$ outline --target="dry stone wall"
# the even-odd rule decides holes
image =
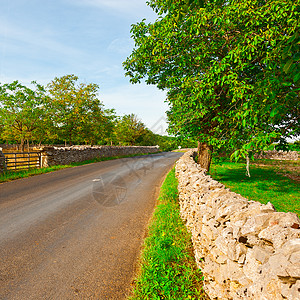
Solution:
[[[119,156],[124,155],[138,154],[151,153],[155,153],[159,151],[159,148],[156,146],[93,146],[95,147],[87,146],[74,146],[72,147],[45,147],[41,150],[42,152],[42,167],[55,166],[53,165],[69,164],[75,162],[80,162],[86,160],[103,157]]]
[[[267,300],[286,299],[296,300],[300,298],[300,221],[296,214],[290,213],[276,212],[271,202],[266,205],[245,199],[240,195],[232,192],[206,174],[204,169],[195,163],[193,157],[193,152],[189,151],[177,162],[176,173],[179,183],[178,187],[181,215],[192,235],[195,257],[198,267],[202,270],[205,280],[205,290],[211,299],[263,299]]]
[[[297,151],[286,151],[278,150],[280,151],[274,150],[270,150],[272,151],[265,151],[259,154],[255,155],[255,158],[262,159],[266,159],[283,160],[297,160],[299,159],[299,155]]]
[[[5,157],[3,153],[2,152],[2,148],[0,148],[0,174],[4,172],[6,170]]]

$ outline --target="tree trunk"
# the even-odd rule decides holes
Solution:
[[[250,159],[248,153],[246,156],[246,176],[248,176],[250,178],[251,177],[250,172]]]
[[[212,156],[213,147],[212,146],[207,144],[208,143],[202,143],[198,142],[198,164],[202,167],[200,168],[206,169],[207,172],[209,172]]]
[[[21,138],[20,149],[23,153],[25,150],[25,143],[23,138]]]

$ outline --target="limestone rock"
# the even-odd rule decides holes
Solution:
[[[204,276],[204,288],[211,299],[260,299],[264,300],[271,299],[299,299],[300,263],[300,222],[296,214],[277,212],[270,202],[266,205],[253,201],[249,201],[241,196],[230,191],[207,175],[194,161],[192,152],[186,152],[176,164],[176,175],[178,179],[178,185],[180,209],[181,216],[192,235],[192,240],[197,266],[201,268]]]

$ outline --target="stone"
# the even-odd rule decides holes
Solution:
[[[270,268],[275,275],[283,277],[288,276],[289,276],[287,269],[291,264],[286,256],[280,253],[281,254],[276,254],[271,256],[268,261]]]
[[[208,239],[213,240],[215,236],[215,235],[212,231],[210,227],[208,226],[203,225],[202,228],[202,234],[206,234],[205,235]]]
[[[252,234],[246,236],[247,238],[247,243],[245,243],[249,246],[253,247],[255,245],[259,245],[259,247],[262,243],[261,239],[259,239],[256,235]]]
[[[218,248],[214,247],[210,250],[210,253],[212,260],[217,262],[219,264],[224,264],[226,263],[228,258],[227,257],[227,256],[222,253]]]
[[[283,300],[283,298],[280,289],[280,282],[274,278],[267,280],[267,283],[266,281],[263,287],[262,285],[262,292],[261,290],[262,299]]]
[[[238,282],[241,277],[245,276],[245,274],[243,269],[238,263],[231,261],[233,260],[228,259],[227,262],[228,263],[224,266],[227,266],[226,270],[228,278],[232,281],[236,281]]]
[[[203,274],[207,273],[208,274],[212,274],[217,270],[219,270],[219,266],[216,262],[212,261],[209,257],[206,257],[205,260],[205,264],[203,268],[202,267],[202,272]]]
[[[235,292],[243,286],[238,282],[236,281],[231,281],[230,284],[230,290]]]
[[[253,281],[253,282],[257,282],[260,281],[262,276],[261,273],[262,268],[260,267],[262,266],[261,263],[256,260],[254,255],[254,251],[253,249],[249,249],[246,255],[246,259],[244,264],[243,267],[243,271],[246,277]]]
[[[46,147],[42,148],[42,158],[43,166],[52,166],[62,164],[68,164],[74,162],[78,162],[98,157],[106,157],[113,156],[134,154],[151,153],[155,153],[159,151],[159,148],[155,146],[73,146],[71,147]]]
[[[281,286],[281,290],[282,294],[285,298],[286,299],[300,300],[300,280],[298,280],[293,283],[294,284],[288,283],[282,283]]]
[[[300,278],[300,268],[299,264],[297,265],[292,265],[290,264],[286,269],[286,271],[289,275],[291,277]]]
[[[285,255],[291,254],[290,255],[293,253],[298,252],[300,251],[300,238],[296,239],[292,239],[288,241],[284,244],[283,244],[281,248],[276,251],[279,253],[281,253]]]
[[[257,158],[262,159],[262,158],[266,159],[285,160],[298,160],[299,158],[298,152],[296,151],[285,151],[279,150],[281,151],[273,150],[269,150],[271,151],[266,151],[262,152],[259,154],[255,154],[254,157]]]
[[[300,231],[290,228],[284,228],[278,224],[275,225],[271,226],[270,226],[261,231],[258,235],[259,238],[270,242],[274,245],[275,248],[279,248],[289,239],[294,239],[298,237],[300,237]]]
[[[229,204],[231,205],[224,205],[224,207],[219,208],[216,215],[216,220],[218,221],[222,219],[229,218],[230,218],[231,215],[237,211],[241,211],[242,209],[246,207],[247,204],[242,201],[241,202],[235,201],[233,201]]]
[[[231,225],[233,229],[233,238],[238,239],[240,238],[241,234],[240,234],[242,226],[244,225],[245,221],[243,220],[241,221],[237,221],[232,224]]]
[[[276,210],[272,203],[270,202],[266,203],[268,204],[262,206],[261,211],[262,213],[275,212]]]
[[[192,240],[197,266],[202,269],[204,277],[204,287],[210,299],[275,299],[299,299],[299,292],[300,226],[300,222],[296,214],[276,212],[271,202],[266,205],[253,201],[249,201],[241,196],[230,191],[207,175],[194,161],[192,152],[186,152],[176,164],[176,175],[178,179],[178,184],[180,211],[181,216],[192,235]]]
[[[232,227],[228,227],[224,228],[221,232],[221,234],[224,238],[228,238],[231,239],[233,235],[233,231]]]
[[[239,259],[238,262],[240,264],[244,264],[246,258],[246,254],[242,254]]]
[[[243,254],[241,246],[234,240],[230,240],[227,245],[228,249],[227,250],[227,255],[230,260],[235,261],[237,262],[240,256],[241,255]]]
[[[300,251],[292,253],[289,259],[289,260],[292,264],[299,265],[299,269],[300,267]]]
[[[272,254],[272,252],[266,249],[255,245],[253,248],[253,255],[255,259],[259,261],[259,262],[263,264],[267,262]]]
[[[295,227],[298,223],[298,227],[300,225],[300,221],[297,215],[297,214],[289,212],[286,213],[282,212],[274,212],[269,222],[271,223],[275,223],[285,228],[292,228],[293,226]]]
[[[215,261],[219,264],[224,264],[226,263],[228,258],[226,257],[228,256],[224,255],[221,251],[217,257],[216,255]]]
[[[254,215],[251,217],[249,217],[244,225],[241,230],[241,234],[244,235],[246,235],[252,233],[256,233],[258,234],[261,230],[266,228],[268,225],[270,219],[272,218],[273,214],[274,213],[261,213],[263,214]]]

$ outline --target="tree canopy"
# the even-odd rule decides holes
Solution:
[[[115,128],[116,137],[120,144],[127,145],[134,145],[140,142],[145,134],[146,134],[146,127],[138,117],[134,114],[127,114],[129,115],[125,115],[118,120]]]
[[[0,85],[0,127],[2,127],[1,133],[2,139],[15,139],[20,142],[22,148],[24,148],[24,144],[25,140],[31,140],[36,138],[39,133],[40,128],[45,117],[45,113],[43,106],[45,102],[44,89],[41,85],[34,83],[35,89],[31,89],[23,85],[17,81],[12,82],[14,83],[8,84]]]
[[[48,84],[48,93],[49,95],[46,107],[49,118],[49,125],[51,123],[52,131],[70,144],[75,143],[80,143],[80,141],[84,141],[89,144],[95,144],[97,140],[102,139],[103,141],[106,132],[108,123],[110,123],[110,118],[105,114],[104,107],[98,98],[98,93],[99,87],[95,84],[85,84],[83,83],[77,84],[78,77],[74,75],[67,75],[59,78],[56,78]]]
[[[132,83],[137,83],[144,79],[149,84],[153,84],[168,92],[167,101],[170,107],[168,114],[170,125],[169,131],[175,135],[196,138],[200,143],[200,149],[210,150],[225,147],[235,152],[235,156],[247,156],[249,151],[261,149],[280,137],[299,133],[299,84],[300,78],[299,57],[299,1],[223,0],[214,1],[186,0],[150,0],[149,5],[160,15],[156,22],[147,24],[144,20],[132,26],[132,36],[135,42],[135,48],[124,63],[124,68]],[[206,155],[202,163],[204,167],[209,168],[210,155]]]
[[[187,147],[187,145],[195,147],[194,141],[183,141],[174,137],[161,136],[152,132],[134,113],[118,117],[114,109],[107,109],[99,99],[99,87],[95,84],[80,83],[78,77],[74,75],[66,75],[61,77],[56,77],[45,87],[35,82],[32,83],[32,87],[28,87],[16,81],[0,85],[0,142],[13,143],[20,143],[22,149],[24,149],[25,142],[39,144],[60,144],[119,145],[143,145],[147,146],[158,145],[165,151],[175,149],[179,146]]]

